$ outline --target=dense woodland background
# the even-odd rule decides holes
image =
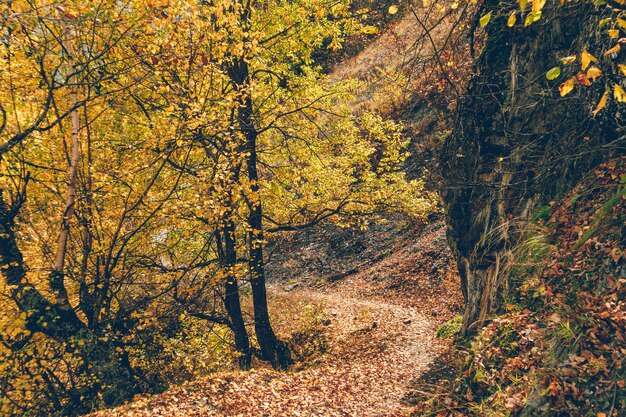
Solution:
[[[620,1],[370,1],[366,0],[222,1],[126,0],[68,1],[12,0],[0,4],[0,348],[0,416],[84,415],[293,416],[619,416],[626,411],[626,235],[624,135],[626,8]]]

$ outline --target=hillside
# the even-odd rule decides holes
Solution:
[[[537,212],[532,221],[525,225],[522,242],[516,250],[510,267],[516,276],[505,313],[494,318],[470,344],[459,343],[456,350],[451,348],[443,356],[447,360],[418,381],[421,390],[411,401],[419,406],[414,415],[494,415],[503,414],[527,416],[620,416],[626,407],[625,376],[626,282],[624,273],[625,247],[625,224],[624,183],[626,179],[626,161],[622,158],[601,165],[559,201]]]

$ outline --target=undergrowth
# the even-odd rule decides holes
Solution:
[[[626,159],[620,159],[600,166],[558,203],[539,209],[524,230],[520,243],[512,252],[512,260],[509,264],[512,290],[507,301],[506,313],[494,318],[469,344],[459,343],[456,350],[465,359],[454,365],[454,382],[440,385],[427,396],[420,398],[415,416],[573,416],[616,417],[626,414],[626,207],[625,203]]]

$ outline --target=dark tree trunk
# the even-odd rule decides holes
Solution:
[[[459,101],[453,132],[446,140],[440,158],[444,186],[442,193],[445,204],[449,240],[457,258],[465,304],[462,332],[466,334],[476,330],[501,308],[509,287],[508,262],[520,235],[520,227],[538,205],[544,205],[566,192],[589,170],[620,150],[616,126],[624,121],[611,103],[593,120],[591,112],[608,86],[623,78],[615,73],[610,57],[603,57],[603,52],[610,47],[610,39],[597,30],[600,15],[595,6],[583,2],[560,5],[556,2],[548,2],[539,21],[527,27],[521,22],[511,28],[506,25],[507,14],[502,11],[518,7],[515,1],[508,5],[492,0],[485,1],[486,12],[493,11],[494,17],[486,27],[488,38],[484,49],[476,65],[476,72],[467,92]],[[579,86],[567,97],[560,97],[557,86],[580,71],[580,52],[587,49],[600,59],[599,65],[604,71],[603,77],[587,87]],[[563,67],[561,77],[553,81],[546,80],[546,71],[557,66]],[[560,58],[578,54],[579,60],[568,66],[560,64]]]
[[[222,266],[228,271],[224,284],[224,304],[232,326],[231,326],[234,336],[236,350],[240,353],[239,362],[240,369],[246,370],[250,368],[251,362],[251,351],[249,337],[245,325],[241,308],[238,281],[232,270],[237,261],[235,234],[235,226],[229,215],[223,230],[223,243],[218,240],[218,247],[221,247]]]
[[[249,211],[247,221],[249,229],[248,236],[250,280],[252,290],[256,336],[264,358],[272,363],[273,367],[277,369],[287,369],[293,362],[288,346],[282,341],[277,338],[270,322],[267,301],[263,250],[264,240],[262,220],[263,216],[262,205],[259,194],[259,177],[257,167],[257,142],[258,132],[253,120],[253,104],[249,89],[249,69],[247,61],[241,57],[233,60],[227,71],[235,89],[239,95],[239,105],[237,109],[237,120],[239,127],[245,138],[246,165],[251,194],[248,199]]]
[[[251,277],[250,281],[252,289],[255,323],[255,330],[258,342],[265,359],[269,360],[276,369],[287,369],[293,362],[287,345],[276,337],[271,325],[268,310],[264,269],[263,248],[262,209],[261,200],[251,202],[248,223],[250,228],[249,235],[249,251],[250,257],[249,264]],[[252,186],[253,195],[258,196],[258,175],[256,167],[256,132],[249,137],[248,148],[248,173]]]

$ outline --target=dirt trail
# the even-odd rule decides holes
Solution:
[[[434,327],[430,317],[426,317],[415,308],[405,307],[388,300],[360,296],[367,283],[356,276],[346,278],[341,284],[328,289],[297,289],[289,293],[277,286],[269,287],[270,303],[315,306],[326,340],[327,351],[305,370],[282,373],[263,367],[247,372],[239,371],[220,373],[173,388],[160,395],[139,399],[131,404],[114,410],[104,410],[93,415],[102,417],[127,416],[243,416],[249,417],[279,416],[408,416],[412,408],[403,402],[408,383],[422,373],[435,352]]]

